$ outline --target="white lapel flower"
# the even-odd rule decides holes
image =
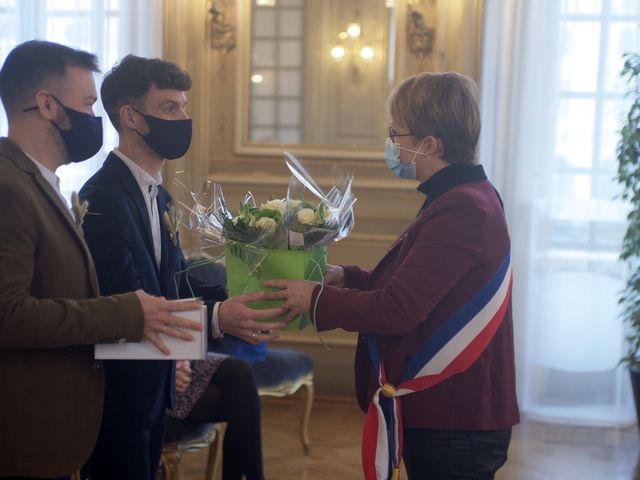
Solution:
[[[84,218],[88,211],[89,205],[88,201],[79,202],[80,200],[77,192],[73,191],[71,196],[72,210],[74,216],[75,222],[79,227],[82,227],[84,220]]]

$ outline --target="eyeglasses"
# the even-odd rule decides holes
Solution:
[[[396,138],[399,137],[408,136],[412,136],[412,133],[401,134],[396,131],[393,127],[389,126],[389,136],[391,140],[391,141],[395,143]]]

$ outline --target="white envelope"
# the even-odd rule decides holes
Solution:
[[[139,342],[100,344],[95,345],[94,355],[96,359],[151,360],[190,359],[204,359],[207,347],[206,308],[203,304],[199,310],[177,311],[171,314],[198,322],[203,325],[203,330],[199,331],[191,330],[184,330],[195,338],[191,341],[185,341],[163,334],[158,334],[162,340],[171,351],[169,355],[163,354],[152,344],[146,340]],[[192,300],[194,299],[176,300],[179,301]]]

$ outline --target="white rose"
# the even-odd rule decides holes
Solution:
[[[285,206],[285,202],[281,199],[274,199],[266,202],[262,204],[260,208],[274,210],[278,211],[282,214],[284,214]]]
[[[289,209],[292,210],[296,208],[300,205],[301,201],[302,200],[289,199],[288,202]]]
[[[274,219],[267,217],[262,217],[257,220],[256,225],[258,227],[268,232],[275,232],[276,228],[276,223]]]
[[[314,223],[315,217],[315,213],[312,209],[308,208],[304,208],[299,210],[297,216],[297,220],[301,223],[307,225],[311,225]]]

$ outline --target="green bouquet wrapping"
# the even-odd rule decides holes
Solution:
[[[314,281],[321,282],[326,271],[326,263],[327,251],[326,247],[319,247],[309,250],[267,249],[257,248],[249,244],[230,241],[224,244],[228,283],[228,292],[230,296],[261,291],[271,291],[261,285],[265,280],[282,278]],[[299,331],[306,327],[310,322],[309,315],[299,315],[284,330]],[[249,306],[258,309],[272,308],[282,305],[283,300],[256,301]]]
[[[258,206],[252,194],[247,192],[235,216],[227,209],[220,185],[209,183],[197,193],[190,194],[195,204],[189,211],[189,229],[198,233],[206,245],[223,245],[227,272],[227,284],[229,296],[272,290],[263,286],[264,281],[272,279],[307,280],[321,283],[327,268],[327,244],[347,236],[354,224],[353,206],[355,199],[351,190],[353,176],[334,165],[332,175],[332,183],[327,193],[322,190],[295,157],[285,152],[285,162],[292,175],[285,198],[271,197]],[[296,332],[310,324],[309,315],[300,315],[285,328]],[[281,300],[255,302],[249,306],[258,309],[271,308],[282,304]],[[305,197],[307,191],[314,195],[313,201]]]

